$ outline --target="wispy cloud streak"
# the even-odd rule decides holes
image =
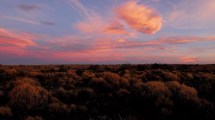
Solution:
[[[23,47],[28,46],[34,46],[37,44],[32,41],[32,40],[34,37],[34,36],[24,33],[19,34],[15,33],[12,32],[6,29],[0,28],[0,45],[11,45]]]

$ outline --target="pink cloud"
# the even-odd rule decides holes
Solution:
[[[27,49],[27,47],[35,47],[39,46],[34,42],[33,43],[33,39],[35,39],[39,36],[26,33],[16,33],[10,30],[2,28],[0,28],[0,51],[3,55],[3,53],[10,54],[17,56],[21,56],[25,55],[26,56],[30,55],[30,53]]]
[[[165,62],[174,63],[174,61],[177,63],[191,63],[196,61],[195,57],[181,57],[180,55],[176,55],[177,51],[173,53],[175,48],[170,50],[171,47],[175,47],[179,44],[187,44],[195,42],[201,42],[214,41],[215,37],[207,37],[209,36],[201,37],[165,37],[152,40],[148,41],[137,41],[129,40],[130,38],[123,37],[115,38],[106,37],[102,38],[96,38],[98,37],[93,38],[88,36],[72,36],[67,36],[56,38],[51,39],[47,41],[46,46],[34,46],[34,49],[24,49],[28,46],[32,45],[27,43],[23,44],[16,43],[4,44],[0,49],[0,51],[12,54],[19,56],[28,57],[32,57],[40,59],[55,60],[65,61],[69,63],[77,63],[82,62],[95,63],[113,61],[124,62],[133,60],[139,62],[152,62],[150,63],[157,62]],[[28,38],[31,42],[34,36],[26,34],[26,35],[22,34],[24,41]],[[4,34],[13,34],[6,36],[19,35],[21,34],[15,33],[7,30],[5,30],[9,32]],[[0,36],[3,36],[2,31]],[[167,45],[174,45],[172,46],[165,46]],[[152,52],[156,50],[158,52]],[[190,54],[184,54],[188,56]]]
[[[112,23],[108,26],[106,27],[108,28],[105,28],[104,32],[108,34],[126,34],[124,35],[128,34],[127,35],[131,33],[128,33],[125,29],[123,25],[118,22],[114,22]]]
[[[38,45],[31,40],[34,38],[36,37],[26,33],[20,33],[18,34],[13,32],[6,29],[0,28],[0,44],[3,45],[7,45],[18,46],[22,47],[31,46],[35,46]]]
[[[68,62],[94,62],[96,63],[108,61],[119,61],[124,60],[124,55],[120,52],[116,51],[113,49],[105,45],[109,45],[109,43],[105,44],[102,45],[102,44],[96,42],[94,46],[89,48],[89,49],[80,50],[76,51],[62,51],[52,52],[50,53],[51,57],[56,58],[60,58]]]
[[[93,19],[87,19],[76,24],[75,25],[76,28],[80,31],[84,33],[98,33],[99,31],[99,34],[106,25],[106,23],[104,21],[103,22],[99,16],[97,17],[96,17]]]
[[[124,26],[118,18],[113,17],[112,13],[105,16],[98,14],[98,12],[88,8],[83,5],[82,4],[80,1],[74,0],[68,0],[68,2],[72,7],[74,9],[78,12],[82,14],[83,20],[79,21],[78,23],[74,24],[74,27],[78,29],[80,32],[89,34],[89,33],[97,35],[131,35],[125,28]]]
[[[107,49],[129,49],[144,48],[148,47],[153,48],[157,48],[161,50],[165,50],[166,46],[169,45],[176,46],[182,44],[188,44],[198,42],[213,42],[215,41],[215,37],[211,36],[204,36],[202,37],[198,36],[194,37],[190,36],[178,37],[177,36],[173,37],[164,37],[156,39],[154,39],[146,41],[137,41],[129,40],[130,38],[121,37],[115,38],[108,37],[100,38],[96,38],[76,36],[66,36],[68,37],[63,37],[50,41],[51,46],[54,46],[58,48],[60,47],[63,49],[61,50],[74,51],[86,51],[90,50]],[[78,47],[78,48],[76,47],[77,45]]]
[[[112,39],[104,38],[95,38],[95,40],[91,40],[86,37],[74,36],[64,36],[66,37],[57,38],[53,41],[49,41],[50,48],[49,48],[45,51],[49,51],[49,53],[48,53],[53,59],[57,58],[68,62],[84,62],[89,61],[87,62],[92,62],[96,63],[96,62],[115,61],[119,61],[124,60],[124,55],[120,52],[117,51],[113,49],[110,43],[114,41]],[[119,42],[123,42],[123,40],[119,40]],[[90,40],[92,42],[86,42]],[[55,48],[58,48],[58,50],[55,50]]]
[[[180,58],[181,62],[186,63],[193,63],[198,61],[198,58],[194,57],[182,57]]]
[[[0,49],[1,54],[2,53],[11,54],[17,56],[27,55],[29,53],[27,51],[22,48],[15,46],[1,46]]]
[[[159,15],[152,9],[143,5],[140,5],[135,2],[135,1],[132,1],[125,3],[117,8],[115,10],[118,17],[123,20],[132,28],[140,32],[148,34],[153,34],[157,32],[161,29],[163,22],[162,17]]]
[[[75,26],[80,32],[89,34],[90,33],[97,35],[126,35],[131,36],[132,34],[133,33],[129,33],[124,27],[124,25],[123,25],[116,20],[115,21],[109,20],[105,20],[103,19],[99,16],[95,17],[92,21],[92,19],[87,19],[83,21],[79,22],[76,24],[75,25]]]
[[[130,48],[147,47],[160,47],[164,45],[171,45],[186,44],[198,42],[213,42],[215,41],[215,37],[211,36],[197,37],[199,36],[193,37],[187,36],[181,37],[177,37],[178,36],[174,37],[167,37],[159,38],[154,40],[138,42],[136,41],[131,41],[125,40],[124,39],[123,44],[120,44],[116,42],[112,42],[112,47],[119,48]]]
[[[124,25],[119,22],[119,21],[115,19],[116,20],[110,20],[109,18],[105,18],[97,14],[93,14],[93,16],[85,18],[84,20],[77,22],[79,23],[74,24],[74,27],[78,29],[80,32],[89,34],[90,33],[97,35],[130,35],[130,33],[125,29]]]

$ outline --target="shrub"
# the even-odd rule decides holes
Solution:
[[[127,80],[129,79],[121,78],[120,81],[120,87],[124,88],[128,88],[130,85],[129,81]]]
[[[4,96],[4,91],[0,90],[0,98]]]
[[[10,76],[16,76],[18,73],[17,69],[12,69],[14,68],[10,69],[5,69],[4,71],[5,75]]]
[[[120,76],[118,74],[110,72],[103,72],[102,75],[102,77],[106,80],[110,82],[114,82],[112,83],[118,82],[118,81],[120,78]],[[118,83],[116,83],[116,84],[117,84]]]
[[[87,78],[86,79],[90,78],[95,77],[95,73],[88,71],[84,71],[82,74],[83,78]]]
[[[24,84],[29,84],[33,86],[37,86],[40,84],[38,82],[31,78],[25,77],[23,78],[17,78],[15,82],[15,86],[21,85]]]
[[[70,109],[73,113],[74,112],[77,110],[77,105],[73,104],[70,105]]]
[[[105,80],[109,83],[111,87],[115,88],[119,88],[120,86],[120,81],[123,81],[120,79],[122,79],[119,75],[114,73],[108,72],[104,72],[103,71],[102,76],[104,79]]]
[[[94,77],[90,80],[89,85],[93,88],[98,92],[108,92],[110,86],[109,85],[107,82],[108,81],[106,81],[101,77],[98,78]]]
[[[78,95],[80,98],[81,99],[87,99],[92,98],[95,94],[93,89],[91,88],[82,88],[78,90]]]
[[[134,82],[133,85],[133,89],[135,94],[138,95],[143,95],[144,93],[143,94],[144,87],[144,83],[143,82],[139,80],[139,81]]]
[[[152,97],[168,97],[172,94],[171,93],[168,88],[163,82],[159,81],[152,81],[145,83],[144,86],[145,91],[147,96]]]
[[[33,116],[28,116],[24,119],[27,120],[43,120],[43,118],[39,116],[31,117]]]
[[[37,86],[33,86],[29,84],[26,83],[25,85],[23,82],[23,84],[16,86],[11,90],[9,94],[10,102],[9,102],[11,106],[17,107],[23,109],[31,109],[39,107],[41,107],[46,104],[47,104],[48,100],[48,91],[41,87]]]
[[[77,105],[77,110],[82,113],[88,112],[86,111],[88,110],[87,107],[84,105],[79,105],[78,107]]]
[[[0,106],[0,118],[3,117],[3,118],[6,117],[11,117],[12,116],[12,112],[10,108],[11,107],[5,106]]]
[[[168,71],[160,69],[155,69],[157,70],[153,70],[151,71],[153,76],[151,76],[155,78],[154,79],[158,80],[169,81],[176,80],[177,82],[180,78],[179,79],[178,75]]]
[[[118,91],[118,95],[121,96],[125,96],[129,95],[129,91],[126,89],[121,89]]]
[[[75,80],[80,80],[81,79],[79,75],[78,76],[75,70],[68,70],[67,73],[69,77]]]
[[[171,91],[172,91],[173,95],[180,99],[185,100],[192,101],[196,101],[197,103],[198,98],[198,94],[196,89],[192,87],[187,86],[184,84],[180,84],[179,82],[175,81],[170,81],[172,82],[167,82],[166,84]]]
[[[50,112],[52,113],[56,113],[61,114],[68,113],[69,111],[69,109],[67,105],[63,103],[57,102],[56,102],[49,104],[49,106],[48,107]]]

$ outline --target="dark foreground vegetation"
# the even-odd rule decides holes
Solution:
[[[152,65],[61,65],[57,66],[53,65],[41,66],[0,66],[0,120],[191,120],[195,119],[206,120],[215,120],[215,65],[164,65],[154,64]]]

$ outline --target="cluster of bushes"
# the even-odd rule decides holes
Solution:
[[[215,120],[215,65],[161,65],[157,64],[149,65],[130,65],[55,65],[33,66],[0,66],[0,120],[72,120],[132,120],[175,120],[194,119]]]

